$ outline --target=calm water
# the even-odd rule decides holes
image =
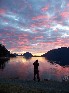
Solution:
[[[28,59],[26,59],[21,56],[19,56],[15,58],[9,58],[11,59],[7,62],[0,64],[0,78],[8,78],[15,79],[13,78],[18,79],[30,80],[33,79],[33,62],[38,59],[39,61],[39,65],[40,63],[39,68],[40,76],[41,80],[46,79],[56,80],[60,80],[61,81],[63,77],[67,75],[68,77],[69,75],[69,67],[63,67],[57,64],[52,64],[45,59],[46,58],[40,57],[31,57],[33,58],[26,60]]]

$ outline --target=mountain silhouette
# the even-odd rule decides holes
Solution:
[[[10,53],[11,52],[7,50],[4,45],[0,44],[0,57],[9,57]]]
[[[33,55],[31,53],[27,52],[23,54],[23,57],[27,58],[31,58]]]
[[[10,56],[11,57],[16,57],[17,55],[11,53]]]
[[[41,56],[44,57],[45,57],[52,62],[53,61],[54,61],[59,64],[64,66],[65,65],[69,65],[69,46],[68,48],[66,47],[62,47],[60,48],[51,50]]]

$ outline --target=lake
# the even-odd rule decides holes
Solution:
[[[42,80],[47,79],[61,81],[63,77],[68,76],[69,76],[69,66],[65,67],[63,67],[59,65],[54,63],[55,64],[53,64],[49,62],[48,61],[48,60],[43,57],[33,57],[30,59],[26,59],[21,56],[18,56],[14,58],[9,58],[11,59],[6,62],[4,62],[2,63],[1,61],[0,66],[0,78],[4,78],[2,79],[6,78],[9,79],[7,78],[14,79],[18,79],[29,80],[33,80],[33,74],[34,68],[33,70],[34,66],[33,68],[33,62],[38,59],[39,63],[39,69],[40,79]]]

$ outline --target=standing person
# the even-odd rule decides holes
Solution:
[[[40,81],[39,72],[38,68],[39,64],[37,59],[33,64],[34,66],[34,81],[36,80],[36,76],[37,74],[38,83]]]

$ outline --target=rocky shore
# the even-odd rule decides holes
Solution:
[[[69,82],[65,82],[51,81],[45,81],[43,80],[39,82],[31,80],[26,81],[28,80],[24,81],[26,80],[12,79],[1,79],[0,82],[0,93],[69,93]]]
[[[7,61],[11,58],[8,57],[0,57],[0,61]]]

